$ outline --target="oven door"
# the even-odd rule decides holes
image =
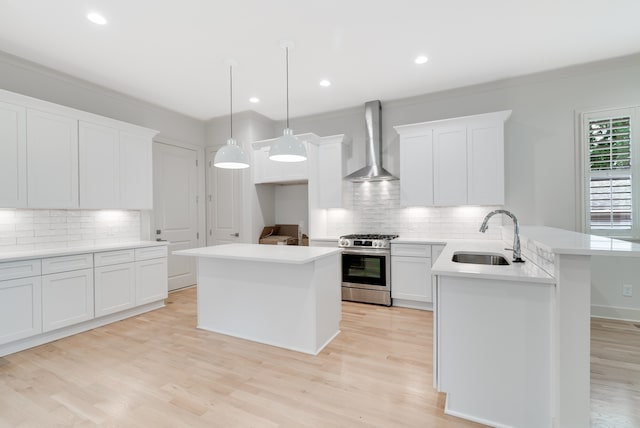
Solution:
[[[387,250],[366,249],[368,250],[343,250],[342,255],[342,286],[374,290],[389,291],[390,275],[390,252]]]

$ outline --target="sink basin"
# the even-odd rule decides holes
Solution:
[[[452,262],[473,264],[492,265],[509,265],[510,263],[503,256],[499,254],[481,253],[473,253],[455,252],[452,258]]]

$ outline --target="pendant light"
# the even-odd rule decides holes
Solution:
[[[286,120],[286,127],[283,132],[283,136],[276,140],[271,147],[269,155],[269,159],[281,162],[300,162],[307,159],[307,154],[304,144],[295,137],[292,130],[289,126],[289,78],[288,74],[289,64],[289,49],[293,47],[293,43],[289,41],[284,41],[279,44],[286,52],[286,101],[287,105]]]
[[[238,65],[232,59],[225,62],[229,67],[230,97],[230,138],[227,140],[226,145],[218,150],[214,159],[214,166],[219,168],[228,169],[241,169],[248,168],[249,164],[245,154],[241,148],[233,138],[233,73],[232,75],[233,67]]]

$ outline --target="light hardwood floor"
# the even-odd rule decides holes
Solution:
[[[436,393],[432,386],[432,316],[430,312],[347,303],[343,305],[342,333],[317,357],[195,329],[195,288],[170,294],[166,308],[12,355],[0,359],[0,427],[102,426],[107,427],[344,427],[471,427],[480,425],[443,415],[444,395]],[[638,427],[638,410],[640,331],[629,324],[594,321],[594,344],[592,352],[594,427]]]
[[[591,415],[592,427],[603,428],[640,428],[640,323],[617,321],[602,319],[591,319]]]

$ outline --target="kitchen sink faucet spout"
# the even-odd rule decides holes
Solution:
[[[488,222],[490,218],[496,214],[503,214],[509,216],[512,220],[514,224],[514,231],[513,254],[513,263],[524,263],[524,261],[521,257],[521,247],[519,233],[519,224],[517,219],[515,215],[509,211],[501,209],[499,209],[491,212],[486,215],[479,230],[480,232],[485,233],[488,228]]]

